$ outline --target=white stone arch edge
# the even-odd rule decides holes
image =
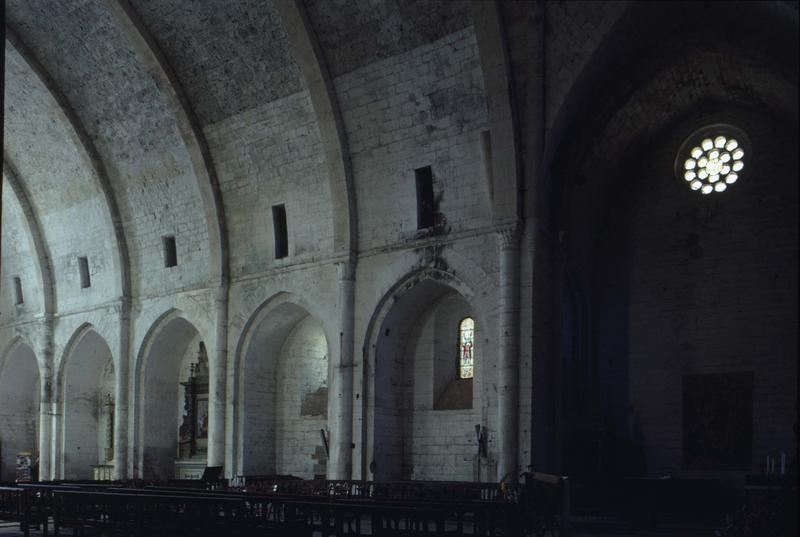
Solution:
[[[36,256],[37,264],[38,278],[42,288],[42,312],[45,316],[54,314],[57,303],[55,281],[53,274],[50,251],[45,239],[39,218],[34,208],[29,194],[24,184],[20,179],[16,168],[8,157],[4,153],[3,160],[3,177],[8,183],[22,210],[27,226],[27,238]]]
[[[43,364],[39,362],[41,359],[36,351],[36,347],[30,343],[31,342],[22,335],[18,333],[14,333],[7,345],[5,346],[0,354],[0,378],[2,375],[8,358],[19,346],[27,346],[33,353],[36,359],[37,365],[37,372],[41,381],[43,370]]]
[[[67,365],[78,345],[89,332],[95,332],[106,344],[111,351],[111,347],[107,339],[90,321],[84,322],[75,330],[65,346],[61,355],[54,365],[54,372],[55,388],[54,392],[55,400],[59,405],[63,404],[63,397],[66,387],[64,384],[64,376]],[[112,358],[115,356],[112,350]],[[117,364],[115,359],[115,369]]]
[[[145,404],[145,393],[146,387],[144,381],[147,366],[146,362],[151,353],[153,344],[171,322],[176,319],[182,319],[188,323],[207,341],[201,328],[205,326],[183,310],[172,307],[155,319],[146,332],[143,338],[142,343],[135,357],[132,379],[133,385],[133,398],[132,411],[133,417],[131,421],[132,432],[128,437],[133,439],[129,447],[129,464],[133,464],[133,471],[130,475],[139,478],[143,477],[144,437],[144,429],[145,425],[143,419]]]
[[[487,327],[485,315],[476,294],[470,286],[450,272],[431,267],[426,267],[409,272],[401,278],[382,295],[369,320],[364,338],[361,387],[360,460],[360,479],[369,479],[368,470],[374,451],[374,376],[377,344],[380,336],[380,328],[397,301],[425,281],[431,281],[447,287],[461,295],[470,305],[476,324],[480,327]]]
[[[206,138],[184,90],[162,51],[134,8],[128,0],[107,0],[103,3],[112,17],[117,22],[124,37],[128,39],[141,67],[151,76],[167,103],[169,112],[175,120],[177,129],[186,149],[198,185],[201,203],[208,234],[210,273],[209,283],[217,283],[227,290],[229,275],[229,249],[225,209],[218,179]]]
[[[41,82],[54,101],[65,122],[66,129],[75,136],[74,143],[76,147],[83,151],[92,171],[92,176],[103,198],[109,225],[113,233],[115,254],[113,261],[119,268],[119,291],[122,297],[131,297],[131,271],[129,249],[116,197],[104,163],[99,154],[95,145],[66,96],[29,48],[11,28],[6,25],[6,43],[10,44],[32,72]],[[51,275],[53,291],[54,296],[56,292],[54,280]],[[55,296],[52,305],[55,307]],[[4,162],[8,160],[4,154]]]
[[[119,365],[108,339],[95,325],[86,320],[75,330],[65,346],[61,355],[54,365],[53,403],[56,409],[55,416],[52,425],[52,469],[53,475],[63,479],[64,473],[64,444],[66,422],[65,418],[65,396],[67,387],[65,381],[65,372],[76,349],[83,340],[90,332],[94,332],[105,344],[109,350],[114,364],[114,374],[117,375]]]
[[[247,353],[261,323],[273,313],[280,305],[289,304],[299,307],[307,313],[307,317],[315,318],[323,325],[328,351],[328,373],[330,378],[330,369],[333,362],[331,341],[333,341],[329,327],[325,321],[326,317],[322,315],[311,303],[299,295],[289,292],[282,291],[274,294],[259,304],[248,317],[240,333],[233,358],[233,363],[230,369],[233,377],[232,382],[233,388],[230,399],[233,403],[232,408],[232,417],[230,421],[231,433],[228,439],[234,443],[227,448],[232,451],[232,467],[229,471],[231,477],[238,475],[241,471],[243,462],[244,442],[243,434],[244,428],[244,414],[243,410],[244,396],[242,385],[245,363],[244,357]]]

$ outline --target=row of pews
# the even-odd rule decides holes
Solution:
[[[166,537],[244,536],[331,536],[500,535],[567,535],[568,510],[567,483],[563,478],[541,474],[526,474],[523,484],[443,482],[378,482],[286,479],[269,476],[237,478],[234,488],[225,482],[216,483],[207,490],[182,484],[148,485],[143,483],[73,482],[26,484],[0,487],[0,520],[19,521],[21,531],[27,536],[32,528],[41,528],[43,535]]]

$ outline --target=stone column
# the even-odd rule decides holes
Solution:
[[[519,293],[519,234],[516,225],[499,230],[500,259],[498,319],[499,326],[498,343],[498,406],[499,418],[498,422],[499,446],[498,477],[513,482],[517,481],[519,472],[518,453],[519,390],[518,386],[519,366],[519,310],[520,306]]]
[[[228,313],[228,285],[226,280],[217,290],[216,303],[216,345],[214,357],[210,361],[209,396],[209,421],[207,466],[225,466],[225,431],[227,352]]]
[[[39,480],[50,480],[53,478],[52,471],[52,465],[53,453],[52,449],[53,439],[52,434],[53,428],[52,375],[50,366],[46,366],[42,371],[40,382],[40,400],[39,423]]]
[[[123,297],[120,308],[120,334],[118,350],[118,358],[115,362],[115,384],[114,405],[115,409],[114,430],[114,440],[113,479],[118,480],[128,479],[128,422],[130,367],[130,347],[131,305],[129,299]]]
[[[52,370],[51,366],[47,365],[41,370],[40,385],[39,431],[39,480],[50,480],[54,477],[52,464],[53,458],[53,414],[52,379]]]
[[[54,452],[53,447],[54,413],[53,362],[53,318],[52,314],[46,314],[43,325],[42,350],[41,348],[39,426],[39,480],[50,480],[54,478],[53,466]]]
[[[352,428],[353,412],[353,370],[354,322],[355,262],[351,259],[337,263],[338,277],[338,322],[339,328],[338,341],[334,342],[339,352],[334,354],[329,400],[328,419],[330,435],[329,442],[330,453],[327,471],[328,479],[350,479],[352,471],[352,450],[353,432]]]

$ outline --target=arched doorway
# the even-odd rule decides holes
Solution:
[[[95,331],[88,326],[73,338],[76,342],[65,356],[60,377],[60,401],[62,408],[62,442],[60,458],[60,474],[63,479],[88,479],[96,477],[92,467],[111,466],[113,458],[114,404],[115,393],[114,364],[110,348],[104,339]]]
[[[496,467],[488,452],[486,410],[487,399],[482,392],[487,370],[485,328],[473,306],[462,293],[441,280],[421,279],[389,293],[373,319],[370,331],[371,365],[374,369],[368,415],[368,475],[375,480],[450,480],[473,481],[495,479]]]
[[[175,313],[166,315],[150,332],[142,352],[137,398],[140,410],[138,453],[139,475],[148,480],[195,479],[201,476],[207,461],[208,401],[208,358],[203,339],[194,325]]]
[[[238,467],[241,475],[287,474],[305,478],[322,477],[326,476],[327,458],[322,434],[327,435],[328,396],[329,376],[328,365],[329,348],[322,322],[300,305],[279,299],[268,302],[253,315],[243,341],[239,368],[241,389],[240,396]]]
[[[16,477],[16,458],[19,453],[30,453],[34,462],[38,456],[40,390],[39,369],[37,359],[31,347],[18,339],[9,349],[4,356],[0,356],[0,481],[14,481]]]

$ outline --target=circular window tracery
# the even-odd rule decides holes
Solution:
[[[745,166],[745,156],[750,152],[745,148],[748,139],[742,130],[730,125],[718,124],[705,127],[692,134],[684,143],[678,153],[676,161],[676,175],[693,190],[705,195],[722,192],[738,181]]]

